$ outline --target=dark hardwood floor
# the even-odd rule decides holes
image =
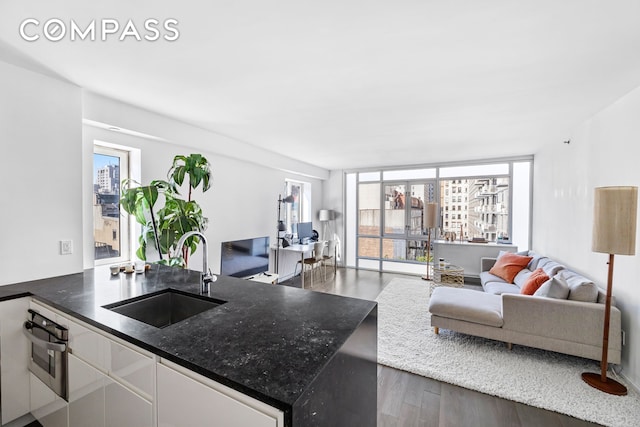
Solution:
[[[473,391],[384,366],[378,364],[378,427],[397,426],[410,427],[467,427],[507,427],[581,427],[598,425],[560,414]],[[339,268],[335,277],[331,270],[327,269],[327,280],[323,283],[315,282],[312,290],[365,299],[374,300],[389,282],[395,277],[416,277],[396,274]],[[300,287],[300,277],[281,283],[285,285]],[[309,289],[309,280],[305,280],[305,287]]]

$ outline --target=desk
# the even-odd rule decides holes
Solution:
[[[294,275],[298,260],[301,261],[303,269],[303,263],[306,253],[310,256],[313,251],[314,245],[312,244],[294,244],[285,248],[274,246],[270,247],[274,251],[279,251],[279,271],[275,272],[284,280],[289,277],[293,277]],[[296,258],[293,267],[294,273],[290,273],[286,270],[291,267],[291,263],[287,261],[287,254]],[[304,274],[301,275],[302,284],[302,288],[304,288]]]

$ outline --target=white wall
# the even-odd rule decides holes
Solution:
[[[565,144],[561,141],[537,154],[535,158],[534,176],[533,229],[533,250],[556,258],[568,266],[592,278],[602,287],[606,288],[607,265],[608,255],[591,252],[592,221],[593,217],[593,188],[600,186],[631,185],[640,186],[640,87],[633,91],[574,130],[570,136],[571,144]],[[623,350],[623,374],[638,388],[640,379],[640,236],[636,236],[637,248],[635,256],[617,256],[615,260],[613,293],[622,312],[623,329],[627,332],[627,342]]]
[[[2,156],[2,166],[0,170],[1,193],[0,222],[2,229],[2,243],[0,247],[0,285],[79,272],[82,268],[82,243],[81,150],[81,91],[78,87],[0,61],[0,140]],[[72,255],[59,255],[59,241],[63,239],[73,240],[74,251]]]
[[[198,152],[204,154],[213,165],[213,187],[207,193],[196,196],[209,220],[210,264],[215,273],[219,268],[220,241],[267,235],[276,238],[277,195],[283,192],[285,177],[312,183],[312,213],[321,207],[323,198],[321,181],[329,176],[328,171],[181,122],[83,91],[75,85],[0,60],[0,139],[3,163],[0,174],[3,184],[0,222],[3,228],[3,243],[0,248],[1,285],[80,272],[85,268],[93,268],[92,203],[92,142],[96,139],[140,149],[142,153],[142,182],[165,177],[174,155]],[[74,253],[70,255],[59,255],[59,240],[73,239]],[[83,125],[83,118],[88,122],[121,127],[134,133],[113,132],[90,125]],[[190,267],[198,270],[201,266],[201,257],[197,253]],[[155,139],[138,135],[134,132],[159,137]]]
[[[220,243],[225,241],[264,236],[269,236],[273,244],[277,235],[277,195],[283,194],[286,177],[311,183],[312,197],[312,214],[321,208],[323,197],[322,180],[310,176],[328,176],[328,171],[298,162],[273,153],[264,154],[263,150],[236,141],[243,148],[239,152],[233,149],[234,140],[156,114],[89,93],[84,94],[85,119],[151,135],[156,138],[141,137],[121,132],[114,132],[91,125],[84,125],[84,163],[90,165],[92,161],[92,143],[96,140],[132,147],[141,150],[141,177],[143,185],[154,179],[164,179],[175,155],[197,153],[203,154],[212,165],[213,187],[204,194],[198,188],[193,196],[209,219],[209,227],[205,234],[209,243],[209,264],[214,274],[220,271]],[[85,247],[85,268],[92,267],[93,242],[87,229]],[[91,219],[91,185],[84,188],[84,217]],[[201,256],[198,250],[190,260],[189,267],[196,270],[201,270]],[[92,168],[85,168],[84,183],[92,183]],[[249,161],[226,156],[228,151],[239,157],[244,152]],[[320,224],[315,217],[313,227],[320,231]],[[297,168],[302,174],[283,171]]]

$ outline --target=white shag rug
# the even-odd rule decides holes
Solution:
[[[429,281],[394,278],[376,299],[378,303],[378,362],[381,364],[488,394],[557,412],[600,424],[619,427],[640,425],[640,396],[630,388],[627,396],[612,396],[594,389],[582,381],[581,372],[600,372],[600,362],[517,345],[510,352],[503,343],[441,329],[439,335],[435,334],[430,324],[429,301]]]

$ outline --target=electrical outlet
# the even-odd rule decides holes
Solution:
[[[626,344],[626,334],[624,330],[622,330],[622,345],[625,346]]]
[[[60,254],[63,255],[68,255],[73,253],[73,241],[71,240],[61,240],[60,243]]]

